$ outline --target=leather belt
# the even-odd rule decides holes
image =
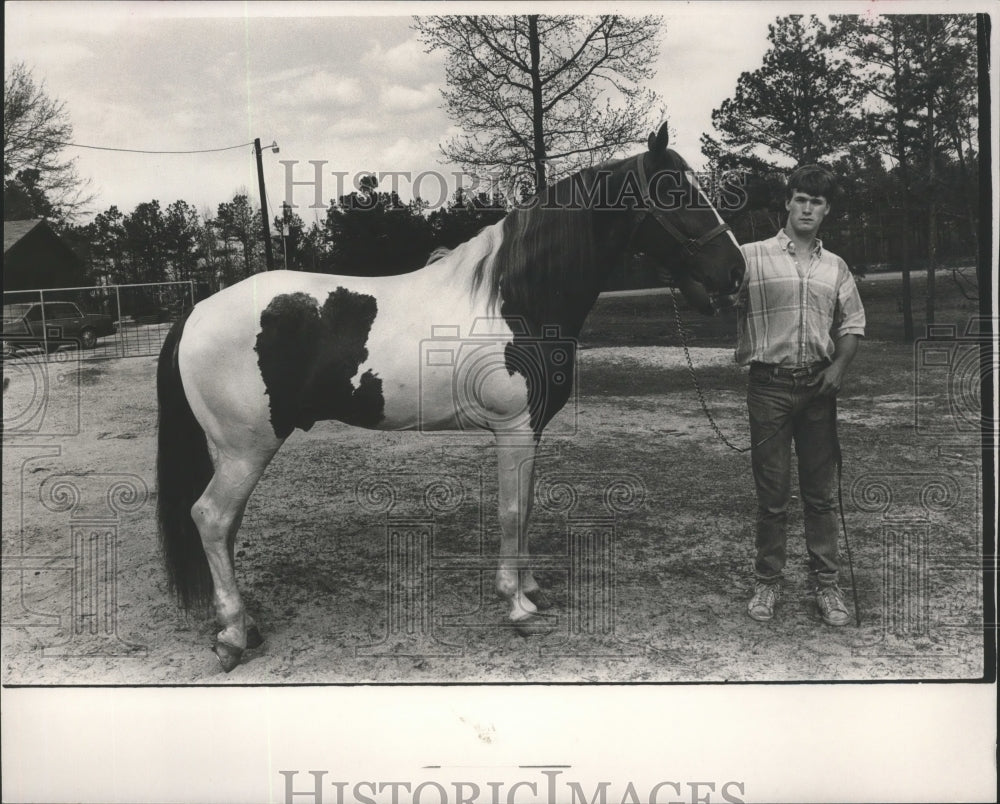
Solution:
[[[758,362],[753,362],[750,367],[760,370],[764,370],[775,376],[795,377],[810,376],[819,372],[830,364],[826,361],[820,361],[806,366],[792,367],[775,364],[771,364]]]

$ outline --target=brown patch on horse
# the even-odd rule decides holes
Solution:
[[[338,420],[351,425],[373,427],[384,418],[384,400],[381,380],[369,370],[360,377],[356,388],[351,381],[360,366],[368,358],[367,339],[377,313],[376,298],[337,287],[321,307],[308,293],[293,293],[276,296],[261,313],[261,330],[257,337],[255,349],[270,405],[272,426],[277,437],[286,438],[296,427],[308,431],[318,420]]]

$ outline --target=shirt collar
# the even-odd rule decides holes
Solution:
[[[778,242],[781,249],[791,254],[795,254],[795,243],[789,238],[784,229],[780,229],[777,235]],[[822,240],[818,238],[814,238],[812,252],[817,256],[821,256],[823,247]]]

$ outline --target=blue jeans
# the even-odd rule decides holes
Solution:
[[[816,397],[811,384],[822,365],[803,375],[789,376],[762,364],[752,364],[749,377],[748,406],[752,444],[752,465],[758,503],[755,544],[756,550],[754,569],[757,580],[768,584],[780,581],[786,561],[787,515],[790,498],[791,446],[794,439],[798,463],[799,487],[804,509],[804,525],[810,575],[816,586],[836,585],[839,573],[836,488],[837,454],[835,397]]]

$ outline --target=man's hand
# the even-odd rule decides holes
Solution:
[[[833,363],[821,371],[813,381],[812,386],[815,387],[817,396],[834,396],[839,392],[843,380],[844,368],[837,363]]]
[[[812,384],[818,396],[835,396],[841,388],[844,374],[854,357],[858,347],[859,335],[848,333],[836,338],[833,362],[816,376]]]

